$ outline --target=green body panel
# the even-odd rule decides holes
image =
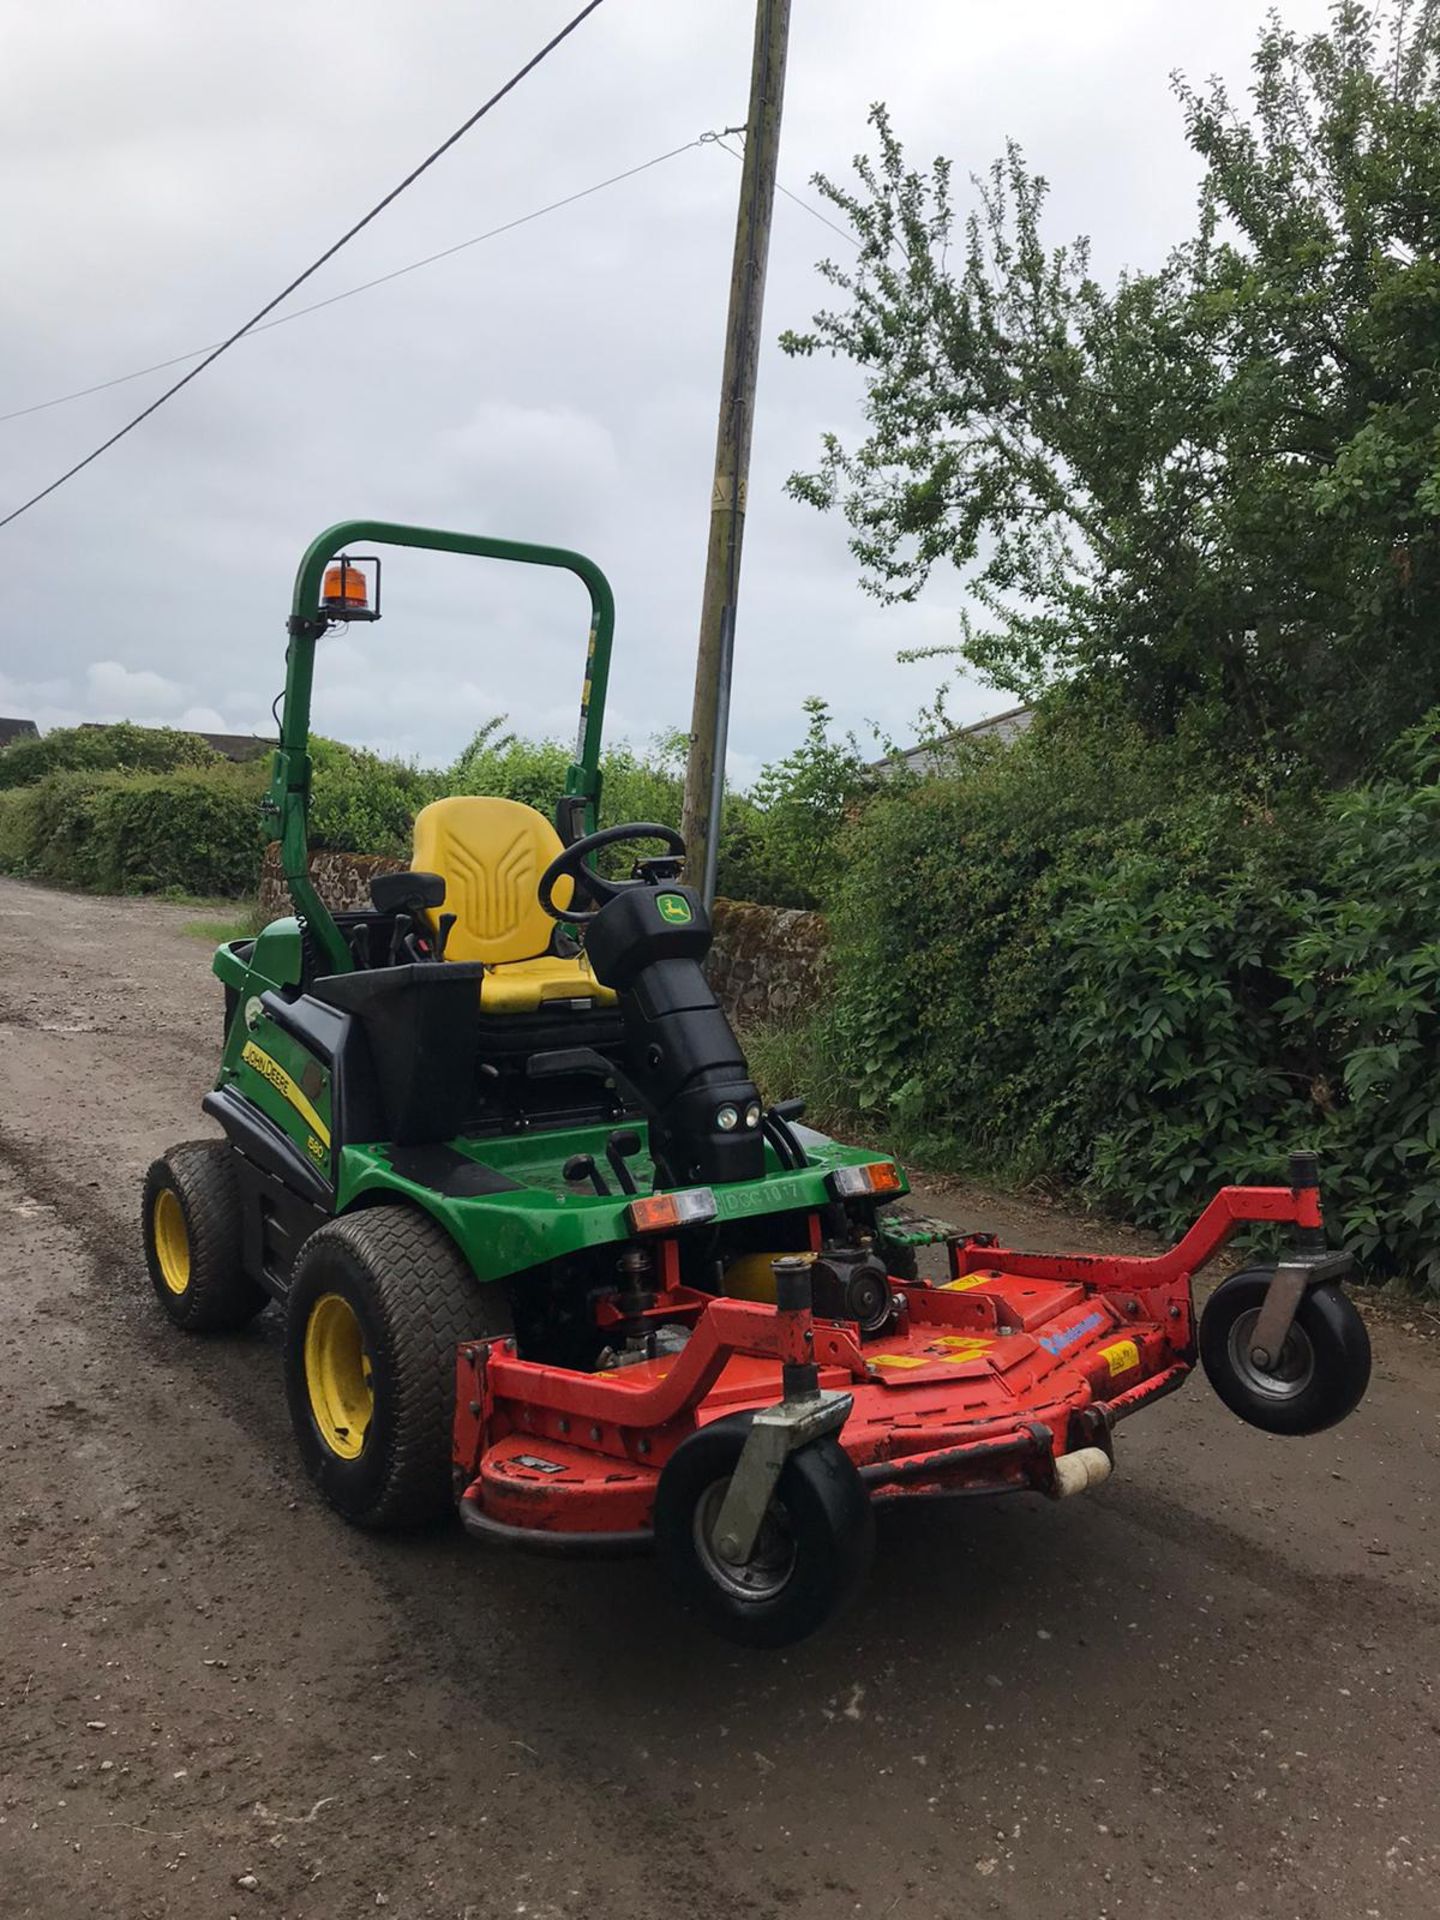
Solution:
[[[331,972],[350,972],[354,966],[349,949],[309,878],[307,833],[312,765],[308,749],[315,648],[331,621],[320,605],[325,568],[342,550],[364,541],[561,569],[575,574],[589,590],[591,613],[575,758],[567,775],[566,796],[586,801],[586,830],[593,829],[601,785],[599,759],[614,626],[614,597],[605,575],[590,559],[569,550],[374,520],[353,520],[334,525],[309,545],[297,572],[288,627],[290,636],[279,745],[274,756],[266,807],[278,818],[283,872],[293,901]]]
[[[227,986],[258,993],[264,989],[298,985],[302,974],[302,935],[299,921],[292,915],[269,923],[254,939],[227,943],[217,948],[211,968]]]
[[[216,950],[211,969],[227,988],[239,995],[243,1010],[264,992],[298,985],[302,976],[302,937],[298,919],[288,917],[271,923],[252,941],[226,943]],[[222,1085],[232,1076],[248,1033],[244,1021],[233,1022],[227,1032],[218,1085]],[[248,954],[236,950],[248,947]]]
[[[323,1176],[331,1178],[331,1075],[300,1043],[280,1029],[263,1012],[251,1023],[239,1021],[238,1058],[233,1069],[222,1073],[220,1084],[231,1084],[281,1128]]]
[[[364,1197],[383,1192],[427,1210],[448,1230],[480,1281],[500,1279],[567,1255],[633,1239],[626,1217],[627,1199],[578,1193],[564,1183],[560,1168],[573,1153],[591,1153],[603,1167],[605,1144],[613,1128],[603,1125],[503,1138],[453,1140],[453,1149],[521,1183],[513,1192],[454,1199],[396,1174],[388,1147],[350,1146],[340,1151],[338,1206],[342,1212]],[[796,1173],[775,1168],[762,1180],[714,1187],[718,1223],[821,1207],[828,1202],[824,1176],[836,1166],[861,1164],[885,1157],[834,1142],[810,1140],[806,1147],[814,1164]],[[649,1191],[654,1170],[644,1150],[629,1162],[642,1193]]]
[[[330,1072],[300,1043],[277,1027],[260,1006],[260,994],[299,983],[301,975],[301,930],[294,917],[272,922],[254,941],[247,959],[234,949],[247,943],[230,943],[217,949],[212,970],[240,996],[240,1011],[227,1032],[217,1087],[232,1085],[284,1131],[325,1178],[332,1178]],[[282,1082],[294,1083],[288,1092]]]

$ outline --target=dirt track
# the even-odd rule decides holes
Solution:
[[[0,880],[0,1179],[4,1539],[0,1547],[0,1914],[21,1916],[442,1916],[682,1920],[898,1920],[979,1915],[1125,1920],[1203,1912],[1252,1920],[1432,1920],[1440,1905],[1439,1346],[1379,1320],[1375,1385],[1351,1424],[1311,1442],[1287,1443],[1244,1430],[1198,1383],[1123,1430],[1117,1479],[1062,1508],[1027,1499],[888,1515],[870,1588],[836,1630],[785,1657],[743,1655],[691,1632],[644,1561],[573,1568],[483,1552],[454,1531],[415,1542],[354,1535],[317,1503],[299,1476],[285,1417],[273,1314],[236,1341],[189,1341],[164,1326],[149,1296],[135,1229],[139,1177],[156,1150],[196,1133],[219,1038],[219,993],[184,909],[71,898]],[[1008,1204],[998,1225],[1034,1244],[1098,1243],[1082,1225]],[[970,1225],[994,1224],[964,1191],[935,1204]]]

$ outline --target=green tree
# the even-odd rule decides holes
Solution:
[[[750,794],[749,842],[750,896],[781,905],[808,907],[826,906],[838,880],[843,833],[873,785],[853,734],[832,741],[830,709],[824,700],[814,696],[803,702],[808,724],[805,739],[789,754],[763,768]],[[727,825],[736,825],[734,800],[727,801]]]
[[[1211,743],[1343,778],[1440,697],[1440,209],[1440,0],[1393,0],[1375,9],[1340,0],[1326,32],[1302,38],[1271,15],[1258,38],[1250,110],[1241,112],[1222,85],[1175,82],[1188,142],[1203,164],[1197,231],[1155,270],[1099,284],[1086,240],[1054,248],[1041,237],[1047,185],[1013,144],[979,184],[979,204],[956,233],[950,162],[912,169],[882,106],[871,112],[879,155],[859,158],[855,187],[816,182],[849,222],[860,249],[854,263],[821,267],[841,300],[783,343],[795,355],[825,351],[850,359],[865,373],[868,434],[856,447],[827,435],[818,469],[790,479],[796,498],[845,512],[865,587],[885,599],[910,599],[942,560],[963,571],[969,605],[956,651],[996,685],[1028,698],[1059,680],[1108,679],[1153,733],[1196,727]]]

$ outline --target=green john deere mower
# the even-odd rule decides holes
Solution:
[[[301,1458],[328,1502],[361,1527],[409,1526],[455,1510],[477,1539],[562,1554],[658,1549],[683,1596],[717,1629],[747,1644],[780,1645],[814,1630],[855,1585],[872,1552],[874,1506],[899,1499],[1032,1490],[1060,1498],[1109,1475],[1116,1423],[1181,1384],[1198,1356],[1232,1411],[1268,1430],[1303,1435],[1346,1416],[1364,1392],[1370,1360],[1363,1326],[1339,1286],[1345,1262],[1326,1247],[1313,1156],[1294,1156],[1288,1186],[1224,1189],[1176,1248],[1155,1258],[1033,1255],[886,1211],[908,1189],[895,1161],[804,1129],[795,1104],[766,1105],[702,967],[712,936],[705,904],[684,882],[681,836],[653,822],[598,827],[600,740],[613,630],[613,596],[596,565],[562,550],[362,520],[330,528],[304,554],[293,593],[283,714],[269,795],[294,912],[214,956],[225,997],[224,1054],[205,1108],[220,1136],[172,1148],[149,1169],[142,1203],[146,1255],[157,1298],[175,1324],[198,1334],[240,1329],[273,1300],[283,1315],[286,1387]],[[334,623],[380,616],[380,561],[357,546],[429,549],[570,572],[588,591],[591,613],[576,755],[552,820],[511,800],[464,796],[435,801],[416,818],[412,869],[375,878],[366,911],[332,912],[316,893],[308,864],[309,712],[317,645]],[[1196,1327],[1189,1281],[1242,1220],[1290,1222],[1296,1243],[1285,1261],[1227,1280]],[[948,1278],[918,1278],[916,1247],[942,1242]]]

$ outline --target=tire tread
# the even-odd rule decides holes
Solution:
[[[431,1216],[402,1205],[381,1205],[350,1214],[318,1230],[307,1243],[295,1268],[296,1303],[305,1304],[304,1281],[314,1263],[338,1243],[364,1269],[384,1322],[395,1395],[387,1423],[386,1453],[376,1494],[363,1511],[341,1509],[358,1524],[377,1529],[421,1525],[450,1511],[451,1440],[454,1416],[454,1353],[462,1340],[507,1337],[512,1329],[508,1303],[498,1285],[477,1283],[450,1235]],[[302,1377],[291,1391],[295,1422],[308,1419],[308,1393]],[[303,1333],[298,1327],[287,1342],[287,1368],[297,1369]]]
[[[1295,1437],[1319,1433],[1348,1417],[1366,1393],[1372,1368],[1369,1334],[1355,1306],[1338,1286],[1325,1283],[1303,1297],[1295,1315],[1310,1341],[1318,1372],[1303,1393],[1288,1401],[1264,1402],[1234,1373],[1228,1354],[1229,1331],[1240,1314],[1261,1305],[1273,1269],[1248,1269],[1227,1277],[1207,1301],[1200,1320],[1199,1349],[1202,1366],[1219,1399],[1239,1418],[1264,1431]]]
[[[206,1139],[180,1143],[151,1165],[147,1174],[142,1205],[142,1232],[151,1280],[169,1318],[186,1331],[197,1333],[235,1332],[247,1325],[267,1305],[268,1293],[243,1270],[241,1196],[232,1157],[235,1150],[225,1140]],[[191,1278],[184,1295],[171,1294],[162,1277],[150,1229],[153,1202],[162,1185],[175,1192],[185,1215],[191,1262]]]

